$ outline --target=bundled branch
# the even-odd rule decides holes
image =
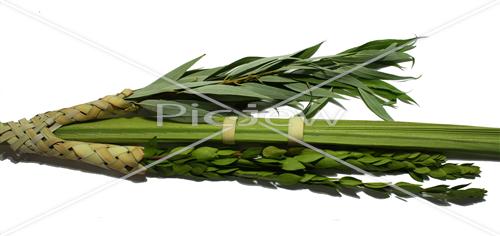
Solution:
[[[401,68],[400,64],[406,62],[414,62],[414,58],[405,52],[413,48],[417,38],[403,40],[383,40],[373,41],[332,56],[312,57],[320,47],[321,43],[288,55],[269,57],[245,57],[221,67],[189,70],[201,57],[196,58],[178,67],[149,85],[136,91],[127,99],[146,109],[150,110],[156,113],[158,104],[184,107],[188,111],[192,111],[192,103],[197,103],[197,115],[203,116],[208,112],[230,107],[231,110],[218,115],[226,115],[246,113],[247,104],[254,104],[259,111],[267,108],[279,106],[288,106],[300,109],[306,118],[311,118],[327,104],[331,103],[342,106],[340,101],[349,97],[362,99],[369,109],[384,120],[391,120],[389,114],[385,111],[384,106],[394,107],[396,103],[400,101],[411,104],[415,103],[412,98],[386,81],[402,81],[416,79],[416,77],[402,76],[381,72],[380,68],[395,67]],[[192,113],[185,113],[170,119],[183,122],[192,120]],[[391,53],[379,60],[362,67],[357,65],[389,52]],[[165,115],[177,114],[177,110],[164,110]],[[222,107],[213,101],[218,101],[228,106]],[[307,107],[303,107],[301,102],[308,102]],[[309,91],[308,89],[318,85],[322,85]]]
[[[390,83],[415,79],[417,77],[394,75],[380,70],[389,67],[402,68],[402,63],[414,63],[414,58],[407,52],[413,48],[417,38],[402,40],[389,39],[373,41],[331,56],[313,57],[321,43],[288,55],[272,57],[246,57],[220,67],[203,69],[190,69],[201,57],[196,58],[176,68],[146,87],[136,90],[129,90],[88,103],[56,111],[40,114],[29,120],[23,119],[17,122],[0,123],[0,143],[8,144],[12,150],[22,153],[33,153],[83,162],[120,172],[137,174],[145,172],[155,176],[192,178],[198,180],[223,180],[242,179],[263,181],[283,187],[297,186],[310,189],[321,187],[340,192],[349,189],[385,197],[392,195],[403,197],[417,196],[442,203],[472,203],[484,200],[486,189],[468,188],[468,184],[454,186],[442,185],[427,187],[412,183],[364,182],[349,175],[358,173],[352,168],[378,175],[407,174],[420,183],[430,178],[442,180],[473,179],[480,175],[479,167],[470,163],[450,163],[444,154],[450,152],[466,153],[472,159],[478,155],[488,155],[497,160],[500,155],[500,129],[455,125],[395,122],[386,111],[385,107],[394,107],[399,102],[415,104],[413,99]],[[351,98],[361,99],[370,110],[385,121],[337,121],[333,127],[330,121],[311,119],[329,103],[342,107],[342,100]],[[296,108],[306,119],[308,125],[301,124],[299,129],[294,131],[297,140],[323,148],[318,150],[286,145],[290,143],[291,120],[283,119],[254,119],[251,115],[265,109],[274,109],[285,106]],[[227,142],[225,125],[231,120],[231,142]],[[207,142],[200,147],[191,148],[186,146],[201,139]],[[362,66],[374,58],[380,59]],[[159,118],[167,120],[158,125]],[[336,177],[339,173],[347,176]]]
[[[461,185],[453,187],[441,185],[428,188],[424,188],[417,184],[399,182],[392,185],[391,183],[375,182],[364,183],[360,180],[353,177],[332,178],[321,173],[327,171],[329,175],[341,173],[350,173],[351,169],[311,149],[296,147],[284,149],[273,146],[262,147],[256,146],[240,149],[216,148],[207,146],[196,148],[177,147],[167,151],[157,148],[156,139],[146,146],[146,154],[143,163],[147,165],[154,162],[161,156],[176,154],[165,161],[153,166],[149,171],[157,175],[167,177],[184,177],[202,180],[221,180],[239,178],[268,181],[282,186],[299,186],[312,189],[316,186],[322,186],[334,191],[350,188],[359,191],[375,191],[379,197],[389,197],[391,193],[401,197],[411,197],[406,191],[418,196],[430,199],[434,201],[462,203],[467,202],[474,202],[482,199],[486,191],[482,189],[472,188],[462,190],[468,185]],[[446,157],[439,154],[409,153],[402,152],[398,153],[379,152],[366,150],[360,151],[343,151],[323,150],[353,165],[375,174],[384,174],[409,173],[414,179],[421,181],[430,177],[441,179],[474,178],[479,175],[479,167],[469,164],[462,164],[446,163]]]

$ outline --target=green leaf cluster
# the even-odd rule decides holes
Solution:
[[[184,151],[152,167],[149,171],[158,175],[166,177],[183,177],[201,180],[230,180],[236,178],[242,178],[257,181],[266,181],[283,187],[298,186],[312,189],[316,186],[323,186],[335,191],[341,191],[347,188],[357,191],[363,191],[371,195],[375,193],[379,197],[388,197],[392,194],[401,197],[411,197],[407,192],[441,203],[468,203],[480,201],[484,198],[486,190],[474,188],[463,189],[468,185],[461,185],[453,187],[442,185],[426,188],[418,184],[400,182],[395,184],[375,182],[365,182],[350,176],[339,178],[330,177],[322,171],[327,170],[339,173],[347,171],[345,166],[313,150],[299,147],[294,147],[285,149],[273,146],[256,146],[239,149],[234,149],[205,146]],[[438,154],[429,154],[417,152],[401,152],[397,153],[371,150],[358,150],[354,151],[325,149],[324,151],[342,160],[368,171],[381,174],[407,173],[420,176],[417,180],[422,181],[429,177],[441,179],[472,178],[479,174],[479,168],[470,164],[459,164],[447,163],[445,156]],[[155,147],[154,139],[145,149],[146,157],[143,161],[144,166],[162,156],[178,152],[182,147],[160,149]]]
[[[190,104],[198,102],[199,115],[222,108],[210,103],[197,95],[202,94],[221,102],[241,112],[252,113],[244,110],[249,103],[254,103],[259,111],[279,104],[300,109],[306,118],[311,118],[324,108],[329,103],[335,104],[342,107],[341,100],[349,98],[360,98],[371,111],[384,120],[391,120],[390,115],[386,112],[385,107],[393,107],[399,101],[411,104],[416,103],[407,94],[389,83],[395,81],[403,81],[417,78],[408,76],[401,76],[380,71],[387,67],[395,67],[402,68],[401,63],[409,62],[414,63],[414,58],[406,52],[413,48],[417,38],[403,40],[391,39],[373,41],[331,56],[313,57],[321,45],[320,43],[291,54],[271,57],[245,57],[221,67],[202,69],[190,69],[202,56],[187,62],[169,72],[146,87],[136,90],[132,96],[128,98],[147,110],[156,111],[156,104],[163,103],[175,103],[191,110]],[[359,65],[378,56],[379,60],[364,66]],[[166,116],[175,112],[171,110],[164,110]],[[188,120],[179,117],[178,121]],[[301,102],[306,102],[307,106],[303,106]],[[225,112],[226,116],[234,112]]]

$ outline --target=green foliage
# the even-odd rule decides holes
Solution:
[[[192,70],[190,69],[201,57],[196,58],[182,65],[168,73],[146,87],[136,90],[132,96],[128,98],[147,110],[156,111],[156,104],[178,103],[189,110],[194,109],[200,110],[199,114],[222,109],[216,105],[204,103],[206,99],[195,95],[203,94],[222,102],[242,113],[249,103],[256,103],[260,110],[271,107],[278,103],[300,109],[306,118],[311,118],[327,105],[331,103],[342,106],[339,100],[349,97],[362,99],[368,108],[383,120],[392,120],[384,107],[393,106],[399,101],[407,103],[415,103],[408,95],[385,81],[401,81],[417,78],[390,74],[378,70],[392,66],[401,68],[401,63],[408,62],[414,62],[414,58],[405,52],[414,47],[417,38],[403,40],[391,39],[373,41],[335,55],[319,57],[312,57],[320,47],[321,43],[288,55],[269,57],[246,57],[224,66],[213,68]],[[360,64],[377,57],[382,57],[378,60],[363,67],[359,67]],[[308,102],[309,105],[304,108],[297,107],[297,102]],[[202,105],[192,109],[189,104],[195,102]],[[164,110],[165,115],[176,114],[176,111]],[[186,117],[175,119],[180,122],[191,120]],[[226,115],[234,113],[229,111]],[[321,85],[319,88],[312,88]]]
[[[306,168],[301,162],[294,158],[287,158],[281,162],[282,164],[282,169],[284,170],[291,171],[302,170]]]
[[[192,157],[197,160],[202,161],[207,161],[215,159],[218,155],[217,154],[218,149],[217,148],[209,147],[201,147],[196,149],[191,153],[191,155]]]
[[[265,148],[264,148],[262,152],[262,155],[267,158],[279,158],[283,157],[283,155],[287,152],[285,149],[281,149],[274,146],[269,146]]]
[[[468,185],[459,185],[452,187],[445,185],[439,185],[423,189],[421,185],[403,182],[393,184],[381,182],[365,182],[350,176],[339,178],[334,178],[324,175],[321,171],[327,170],[335,172],[343,172],[349,170],[344,165],[313,150],[300,147],[293,147],[286,149],[273,146],[263,147],[254,146],[242,150],[220,149],[213,147],[201,147],[186,151],[153,167],[150,171],[166,177],[173,176],[181,176],[198,179],[217,180],[240,178],[269,182],[286,187],[299,185],[306,188],[312,188],[316,186],[322,186],[336,190],[348,188],[358,191],[367,191],[370,195],[374,192],[385,197],[395,194],[400,197],[411,197],[415,195],[437,202],[463,204],[482,201],[486,193],[485,189],[471,188],[465,189]],[[381,174],[399,173],[406,172],[416,179],[422,181],[430,177],[442,179],[473,178],[479,174],[479,168],[470,164],[460,164],[446,163],[446,158],[442,155],[417,152],[388,152],[369,150],[323,150],[329,154],[365,170]],[[146,148],[147,153],[167,153],[156,148],[153,140]],[[143,160],[145,166],[157,158],[150,156]],[[168,154],[180,149],[179,147],[172,149]]]

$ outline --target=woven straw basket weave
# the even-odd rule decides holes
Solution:
[[[143,148],[136,146],[121,146],[109,144],[90,143],[66,140],[57,137],[53,132],[62,126],[74,123],[108,118],[136,111],[139,107],[123,99],[132,94],[132,90],[127,89],[116,95],[108,96],[92,102],[37,115],[29,120],[23,118],[17,122],[0,123],[0,143],[5,143],[9,144],[12,150],[21,153],[33,153],[47,156],[80,161],[107,169],[118,171],[122,173],[128,173],[144,169],[139,163],[143,157]]]

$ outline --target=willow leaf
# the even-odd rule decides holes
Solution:
[[[280,100],[285,100],[295,95],[296,95],[296,93],[289,90],[279,88],[263,84],[257,83],[245,83],[240,86],[240,87],[271,98],[273,99]]]
[[[197,82],[189,82],[185,83],[171,84],[160,88],[157,90],[163,93],[168,92],[172,92],[180,90],[190,89],[198,87],[207,86],[207,85],[216,84],[220,83],[220,81],[201,81]]]
[[[320,43],[315,45],[308,48],[302,50],[293,54],[283,56],[273,57],[267,58],[271,60],[270,62],[265,62],[268,60],[262,59],[263,63],[260,65],[254,67],[254,69],[250,69],[243,73],[239,73],[238,75],[242,75],[255,74],[271,71],[278,69],[286,69],[286,67],[299,59],[306,59],[311,57],[318,50],[322,43]],[[251,62],[248,66],[250,67]]]
[[[205,80],[212,76],[221,70],[224,67],[215,67],[217,68],[204,69],[188,74],[189,72],[193,72],[191,71],[187,71],[185,76],[184,76],[178,80],[179,83],[192,82],[200,82]]]
[[[301,102],[295,101],[291,101],[286,104],[286,105],[292,108],[299,110],[304,110],[304,108],[303,104],[299,103]]]
[[[376,111],[378,116],[389,118],[382,106],[393,106],[399,101],[411,104],[415,102],[408,95],[382,80],[400,80],[413,79],[413,77],[404,77],[378,71],[378,69],[393,66],[400,67],[400,62],[413,61],[413,57],[404,52],[412,48],[416,38],[403,40],[383,40],[373,41],[346,51],[337,55],[311,58],[321,45],[320,43],[294,53],[282,56],[268,57],[244,57],[225,66],[207,69],[189,69],[199,58],[187,62],[146,87],[135,91],[133,95],[127,98],[135,102],[151,97],[166,99],[195,100],[204,100],[203,96],[197,98],[191,94],[204,94],[238,109],[246,107],[246,103],[261,103],[263,109],[270,107],[281,101],[294,97],[290,105],[296,107],[302,101],[310,102],[305,111],[308,117],[316,114],[328,101],[341,106],[335,99],[356,98],[362,98],[371,110]],[[385,57],[370,64],[355,70],[350,74],[329,83],[322,88],[318,88],[301,96],[295,98],[295,94],[301,93],[313,86],[324,83],[328,79],[343,73],[366,61],[381,55]],[[175,80],[184,85],[176,85],[169,83],[167,78]],[[363,90],[369,94],[360,94],[359,89]]]
[[[365,50],[380,50],[385,49],[395,44],[398,46],[405,45],[405,44],[409,47],[410,47],[416,42],[418,38],[416,36],[415,38],[405,39],[402,40],[398,39],[391,39],[377,40],[371,41],[360,46],[355,47],[347,50],[341,53],[342,54],[348,53],[357,52]],[[404,50],[408,50],[410,49],[405,47]]]
[[[356,76],[360,77],[364,79],[379,80],[409,80],[416,79],[419,77],[404,76],[400,76],[383,72],[368,68],[364,67],[359,67],[351,73]],[[339,69],[338,70],[342,72],[353,69],[349,65],[348,67],[344,67]]]
[[[404,62],[413,61],[413,57],[408,54],[401,52],[392,52],[384,56],[389,50],[368,50],[366,51],[362,51],[348,56],[336,57],[333,58],[334,61],[345,63],[364,63],[368,61],[384,55],[383,57],[376,61],[366,66],[368,67],[372,64],[381,63],[381,62],[394,64]]]
[[[184,91],[184,93],[198,93],[205,94],[222,95],[226,95],[239,96],[255,98],[260,99],[271,99],[273,98],[258,93],[253,91],[248,90],[240,86],[226,85],[220,84],[217,84],[213,85],[209,85],[201,87],[199,87],[189,90]]]
[[[283,57],[279,56],[277,57],[270,57],[262,58],[243,64],[236,67],[228,72],[227,77],[236,77],[252,71],[253,70],[262,66],[276,61],[281,58]]]
[[[311,77],[297,77],[299,78],[294,78],[295,82],[302,82],[315,85],[319,84],[324,82],[324,80]]]
[[[321,42],[317,44],[290,55],[290,57],[297,58],[306,59],[312,57],[317,51],[323,43],[324,42]]]
[[[212,75],[217,75],[226,73],[230,71],[239,66],[252,62],[256,60],[263,59],[263,57],[255,57],[251,56],[249,57],[245,57],[237,60],[227,65],[222,67],[218,70],[213,73]],[[206,78],[209,79],[216,79],[216,76],[213,76],[213,78]]]
[[[321,87],[315,88],[307,86],[307,84],[303,83],[290,83],[283,85],[286,87],[294,91],[298,92],[309,91],[304,94],[307,95],[311,95],[311,93],[313,97],[323,97],[342,98],[336,94],[329,90]]]
[[[190,68],[205,55],[202,55],[192,60],[187,62],[171,71],[166,74],[160,78],[160,79],[156,81],[161,84],[168,79],[176,81],[177,80]],[[156,82],[152,83],[155,84]]]
[[[369,87],[359,80],[354,77],[347,75],[345,75],[335,80],[337,82],[349,85],[359,89],[362,89],[370,93],[374,94],[374,90],[373,92]]]
[[[162,113],[165,117],[165,119],[181,119],[183,120],[187,118],[188,121],[191,121],[191,117],[195,116],[202,117],[210,112],[215,110],[220,109],[220,107],[212,103],[206,101],[186,100],[154,100],[145,100],[138,103],[141,107],[152,112],[156,114],[158,112],[158,108],[161,108]],[[195,106],[192,104],[196,104]]]
[[[373,112],[378,116],[384,120],[388,121],[392,121],[392,119],[390,116],[377,99],[376,97],[361,89],[358,89],[359,92],[364,102],[372,112]]]
[[[196,58],[183,64],[180,66],[169,72],[151,84],[141,89],[134,91],[134,94],[128,98],[138,98],[148,96],[155,94],[161,93],[162,87],[175,84],[176,83],[171,81],[176,81],[190,68],[205,55]]]
[[[312,102],[312,106],[308,106],[308,108],[304,113],[305,118],[310,119],[312,118],[320,111],[329,103],[331,98],[327,97],[325,97]]]
[[[280,76],[274,75],[268,75],[266,76],[261,77],[258,79],[260,82],[277,83],[289,83],[298,82],[292,79]]]

